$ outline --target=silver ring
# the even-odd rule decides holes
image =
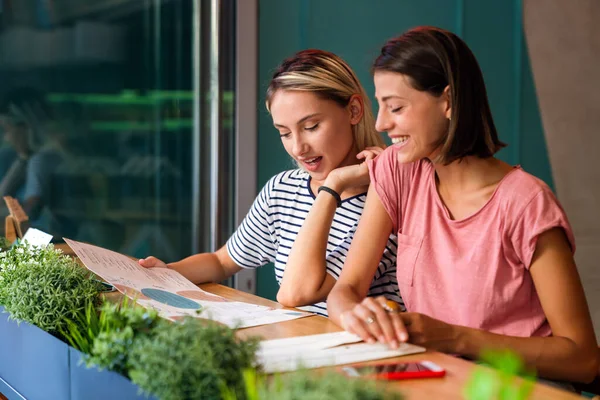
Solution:
[[[374,323],[375,319],[373,317],[369,317],[365,319],[366,324],[370,325],[370,324]]]

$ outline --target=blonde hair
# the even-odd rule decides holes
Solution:
[[[284,60],[275,72],[266,92],[266,106],[269,113],[273,96],[279,90],[290,90],[311,92],[323,99],[334,101],[342,107],[346,107],[353,95],[359,95],[363,104],[363,116],[359,123],[352,126],[355,145],[358,152],[372,146],[385,147],[383,140],[375,128],[375,122],[369,98],[355,74],[346,62],[336,55],[327,51],[311,49],[298,52],[293,56]]]

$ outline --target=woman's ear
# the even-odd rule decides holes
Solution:
[[[350,113],[350,121],[352,125],[358,124],[362,119],[364,112],[364,105],[363,100],[361,96],[357,94],[351,96],[347,107]]]
[[[450,85],[446,86],[442,94],[444,106],[444,110],[445,116],[448,120],[450,120],[452,115],[452,94],[449,86]]]

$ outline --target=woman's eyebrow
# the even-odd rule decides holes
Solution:
[[[296,124],[298,125],[304,122],[309,119],[314,117],[320,115],[320,113],[312,113],[300,119]],[[281,124],[274,123],[274,126],[277,128],[287,128],[283,125],[279,125]]]

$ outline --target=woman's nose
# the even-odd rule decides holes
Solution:
[[[305,140],[301,137],[303,135],[295,135],[293,146],[292,150],[293,156],[298,157],[303,155],[307,153],[308,146]]]
[[[381,109],[378,111],[375,127],[378,132],[385,132],[389,130],[391,124],[386,112],[384,109]]]

